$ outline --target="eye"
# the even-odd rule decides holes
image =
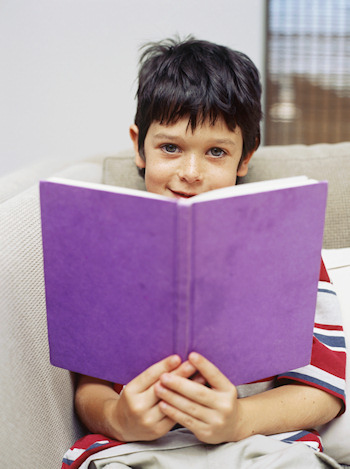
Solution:
[[[227,153],[224,150],[218,147],[214,147],[210,149],[208,153],[212,156],[216,158],[218,158],[223,156]]]
[[[177,146],[178,145],[172,144],[163,144],[161,148],[167,153],[175,153],[179,150]]]

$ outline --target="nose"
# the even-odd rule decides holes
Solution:
[[[201,165],[200,156],[195,154],[188,154],[190,155],[185,155],[181,162],[178,173],[181,180],[185,181],[188,183],[192,183],[200,181],[201,177]]]

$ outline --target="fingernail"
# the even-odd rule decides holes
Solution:
[[[171,364],[174,365],[175,365],[181,362],[181,358],[177,355],[174,355],[170,357]]]
[[[189,355],[189,358],[195,361],[199,359],[199,354],[195,352],[191,352]]]

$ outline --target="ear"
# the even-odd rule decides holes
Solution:
[[[135,155],[135,162],[137,167],[141,169],[145,168],[146,164],[145,160],[141,157],[139,150],[138,140],[139,132],[138,126],[134,124],[130,126],[129,130],[129,134],[131,139],[133,143]]]
[[[237,170],[237,176],[241,177],[245,176],[248,172],[248,168],[250,160],[254,154],[256,152],[254,151],[250,152],[252,153],[247,154],[240,164]]]

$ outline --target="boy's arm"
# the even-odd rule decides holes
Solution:
[[[163,373],[173,372],[184,377],[192,376],[196,370],[189,362],[181,363],[181,358],[175,355],[168,357],[150,367],[125,386],[121,394],[117,393],[109,382],[82,375],[79,376],[75,397],[75,408],[81,420],[91,432],[101,434],[122,441],[152,440],[160,437],[167,433],[173,426],[175,422],[168,418],[160,411],[158,399],[154,391],[154,385]]]
[[[238,399],[235,386],[211,363],[200,355],[192,353],[190,357],[190,361],[208,381],[210,388],[170,374],[164,374],[155,388],[157,396],[163,400],[159,406],[166,416],[178,422],[189,429],[202,441],[208,443],[218,443],[232,441],[237,441],[257,433],[266,435],[304,429],[312,428],[332,420],[340,411],[342,407],[341,400],[319,389],[308,386],[296,384],[289,384],[246,398]]]

